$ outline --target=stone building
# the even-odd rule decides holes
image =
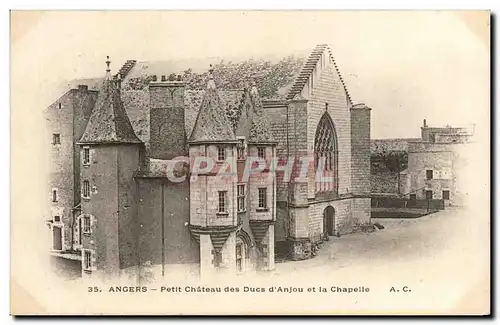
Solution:
[[[462,205],[466,194],[460,181],[460,170],[466,166],[466,157],[464,154],[472,140],[473,132],[473,128],[467,127],[429,127],[425,119],[421,130],[421,140],[409,142],[408,147],[408,168],[402,176],[402,184],[404,188],[404,192],[408,198],[421,199],[443,199],[446,205]]]
[[[320,44],[305,58],[287,59],[275,65],[263,64],[241,78],[241,69],[229,77],[227,71],[217,66],[194,75],[188,63],[127,61],[114,76],[107,67],[106,78],[80,81],[46,109],[47,127],[51,137],[51,165],[49,187],[51,210],[46,218],[53,235],[52,252],[63,258],[81,259],[83,274],[135,274],[150,266],[158,266],[163,274],[177,267],[187,268],[203,274],[234,274],[257,270],[273,270],[275,251],[284,250],[293,260],[311,257],[311,245],[331,236],[349,233],[357,223],[370,222],[370,108],[363,104],[353,104],[329,48]]]

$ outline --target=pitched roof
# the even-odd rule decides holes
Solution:
[[[189,142],[219,142],[232,141],[236,140],[232,126],[227,116],[226,110],[218,94],[212,75],[210,75],[207,86],[193,130],[189,139]]]
[[[329,56],[331,59],[338,74],[343,87],[349,102],[351,103],[351,99],[345,83],[339,70],[335,60],[332,54],[330,49],[327,44],[320,44],[315,47],[305,62],[300,72],[296,78],[294,83],[286,95],[286,99],[290,100],[296,98],[302,91],[302,90],[308,81],[316,66],[324,52],[327,51]]]
[[[100,88],[96,104],[89,119],[89,121],[79,143],[131,143],[142,143],[135,134],[120,97],[120,92],[108,72],[108,74]]]

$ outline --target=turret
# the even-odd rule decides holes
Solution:
[[[135,247],[134,233],[136,229],[133,225],[136,206],[134,199],[135,191],[134,175],[138,171],[143,144],[136,135],[124,108],[117,83],[112,79],[109,66],[110,62],[108,56],[106,75],[98,95],[97,101],[85,130],[78,143],[81,148],[81,199],[82,213],[78,218],[78,235],[81,239],[82,251],[82,269],[84,273],[91,273],[97,271],[115,275],[122,269],[132,266],[135,259]]]

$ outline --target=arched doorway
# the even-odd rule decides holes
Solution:
[[[323,213],[323,231],[325,235],[330,236],[334,236],[335,234],[335,209],[331,206],[327,206],[329,207],[326,207]]]
[[[250,266],[249,263],[250,256],[249,247],[250,239],[247,233],[240,229],[236,238],[236,244],[235,248],[236,268],[237,273],[243,273],[248,270]]]

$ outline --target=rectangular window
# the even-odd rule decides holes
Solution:
[[[262,159],[265,159],[265,147],[258,147],[258,157]]]
[[[90,198],[90,185],[88,180],[84,180],[83,183],[83,189],[82,196],[85,198]]]
[[[53,145],[57,145],[60,144],[60,134],[58,133],[54,133],[53,135],[53,139],[52,143]]]
[[[87,271],[91,271],[93,266],[92,263],[92,251],[90,250],[83,250],[83,269]]]
[[[89,215],[85,215],[81,218],[83,218],[83,233],[88,234],[92,233],[91,232],[91,217]]]
[[[61,221],[60,216],[54,216],[54,222],[60,222]]]
[[[237,188],[238,198],[237,196],[238,206],[238,212],[244,212],[245,210],[245,185],[238,185]]]
[[[450,198],[450,191],[448,190],[443,190],[442,192],[442,196],[443,200],[449,200]]]
[[[53,189],[52,192],[52,202],[58,202],[58,196],[57,189]]]
[[[431,190],[426,190],[425,195],[426,193],[426,199],[428,200],[432,200],[433,198],[433,191]]]
[[[90,165],[90,148],[88,147],[84,147],[83,150],[83,165],[87,166]]]
[[[261,209],[266,209],[267,207],[267,188],[259,188],[258,191],[258,207]]]
[[[416,200],[416,194],[410,194],[410,200]]]
[[[225,147],[221,146],[219,146],[218,149],[218,161],[223,161],[227,158],[226,157]]]
[[[433,178],[433,170],[426,170],[426,179],[428,180],[432,180]]]
[[[227,213],[227,191],[219,191],[218,194],[218,212],[221,213]]]

